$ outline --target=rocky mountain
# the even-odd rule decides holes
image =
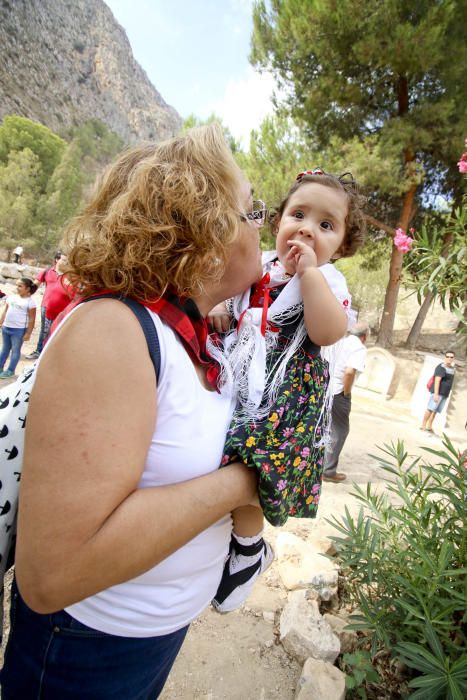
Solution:
[[[17,114],[41,122],[58,133],[91,118],[98,118],[129,143],[146,140],[160,140],[176,133],[181,125],[181,118],[174,109],[166,104],[134,57],[124,29],[117,23],[111,11],[102,0],[0,0],[0,118],[9,114]]]

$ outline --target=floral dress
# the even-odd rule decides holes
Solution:
[[[312,518],[316,516],[320,496],[323,467],[324,446],[320,445],[322,434],[324,401],[329,378],[328,363],[320,355],[320,349],[306,337],[302,345],[289,362],[275,402],[266,418],[259,422],[246,423],[239,418],[239,412],[235,413],[226,439],[222,466],[238,459],[257,470],[259,499],[266,519],[274,526],[284,525],[289,516]],[[284,345],[302,318],[301,313],[294,323],[278,330],[279,338],[276,348],[269,353],[266,360],[268,370],[274,366],[283,352]],[[273,298],[281,291],[279,287],[272,291]]]

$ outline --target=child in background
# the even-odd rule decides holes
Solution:
[[[227,331],[233,315],[238,326],[225,336],[226,376],[231,372],[238,388],[238,404],[226,441],[222,466],[238,459],[257,470],[259,498],[262,509],[249,506],[233,511],[233,531],[230,551],[213,605],[219,612],[227,612],[236,608],[247,598],[258,575],[267,569],[273,559],[272,548],[262,538],[263,514],[272,525],[282,525],[289,516],[316,517],[322,479],[325,425],[332,393],[328,391],[328,363],[321,357],[320,347],[334,344],[346,334],[351,299],[343,276],[329,261],[353,255],[364,240],[365,224],[361,198],[350,173],[337,177],[316,170],[300,173],[272,220],[277,250],[263,255],[263,278],[250,290],[212,310],[209,319],[216,332]],[[261,223],[260,212],[253,212],[255,220]]]
[[[2,350],[0,356],[0,379],[14,377],[16,367],[20,359],[21,347],[24,340],[29,340],[35,323],[37,302],[30,296],[38,289],[30,278],[22,277],[16,283],[17,294],[8,295],[0,317],[0,323],[2,327]],[[11,352],[10,362],[7,370],[3,371],[4,366]]]

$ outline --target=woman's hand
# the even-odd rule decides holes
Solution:
[[[219,333],[225,333],[230,329],[231,317],[227,309],[225,302],[221,302],[212,309],[207,316],[207,320],[214,330]]]

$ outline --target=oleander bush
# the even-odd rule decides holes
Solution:
[[[359,514],[354,518],[347,508],[342,518],[333,517],[331,521],[338,532],[334,540],[344,580],[344,596],[359,612],[352,617],[351,628],[359,631],[362,649],[367,649],[372,660],[385,655],[406,670],[410,698],[429,700],[440,698],[459,700],[467,697],[466,612],[466,513],[467,507],[466,452],[460,452],[445,435],[442,450],[424,448],[425,456],[409,457],[401,440],[379,449],[381,454],[375,457],[386,474],[384,492],[369,483],[365,489],[355,485],[354,495],[361,503]],[[366,692],[373,679],[366,673],[356,697],[367,697]],[[351,686],[355,687],[355,673],[350,673]]]

